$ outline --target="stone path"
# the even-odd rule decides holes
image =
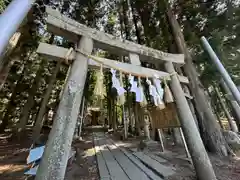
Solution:
[[[96,132],[98,133],[94,133],[94,141],[97,160],[100,177],[101,180],[162,180],[166,177],[175,174],[174,169],[171,168],[160,163],[165,161],[167,161],[159,157],[155,157],[149,156],[141,152],[132,153],[124,148],[120,147],[118,144],[108,137],[101,132]]]

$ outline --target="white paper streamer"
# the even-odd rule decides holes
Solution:
[[[157,88],[151,84],[151,81],[147,79],[147,82],[149,86],[149,92],[152,97],[153,97],[155,107],[156,106],[162,105],[164,104],[161,98],[161,95],[163,99],[163,88],[161,91],[161,89],[160,82],[159,84],[159,86]],[[157,81],[153,82],[155,83],[155,86],[156,84],[155,82],[157,82],[157,83],[161,81],[160,80],[158,81]],[[162,94],[159,94],[160,93]]]
[[[136,93],[138,90],[137,91],[138,86],[137,88],[137,83],[138,82],[134,81],[134,77],[130,75],[129,74],[129,79],[128,77],[129,81],[130,85],[131,84],[130,92],[132,92]]]
[[[161,86],[161,81],[159,79],[155,78],[153,78],[154,85],[156,86],[157,92],[159,95],[161,99],[162,100],[163,100],[164,90]]]
[[[122,86],[121,88],[120,81],[117,79],[116,74],[116,70],[112,69],[111,68],[112,78],[112,87],[116,88],[118,95],[119,96],[123,95],[126,91]]]

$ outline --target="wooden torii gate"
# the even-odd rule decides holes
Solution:
[[[180,83],[188,83],[188,78],[178,75],[175,70],[173,64],[184,64],[184,54],[172,54],[163,52],[128,41],[122,41],[113,36],[85,26],[61,14],[57,11],[47,7],[46,10],[48,14],[47,23],[48,31],[57,35],[64,37],[73,42],[78,43],[77,48],[72,50],[56,46],[43,43],[40,44],[37,52],[49,58],[57,60],[65,60],[72,61],[70,73],[62,95],[54,121],[52,130],[50,134],[40,166],[37,173],[36,180],[64,180],[67,163],[72,141],[83,93],[88,67],[98,67],[101,63],[105,67],[115,67],[135,76],[142,77],[153,77],[156,75],[160,77],[168,77],[171,82],[170,84],[176,103],[179,114],[182,127],[191,156],[197,175],[200,180],[215,180],[216,178],[212,166],[205,149],[190,109],[183,90]],[[130,60],[131,64],[123,63],[108,59],[90,56],[94,47],[105,50],[123,56],[128,56]],[[141,61],[159,63],[164,63],[166,72],[151,69],[139,66]],[[92,61],[91,58],[93,58],[98,61]]]

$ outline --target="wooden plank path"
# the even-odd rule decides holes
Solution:
[[[163,180],[163,178],[173,174],[175,172],[170,168],[159,163],[161,162],[155,160],[151,158],[146,155],[141,155],[145,157],[143,162],[140,158],[139,160],[140,155],[136,153],[131,153],[124,148],[121,147],[111,139],[106,136],[101,132],[97,132],[99,133],[94,133],[94,137],[95,149],[98,163],[98,167],[101,180]],[[150,162],[155,164],[152,166],[148,164]]]
[[[174,170],[168,167],[163,165],[156,160],[150,157],[142,152],[134,152],[136,153],[132,153],[137,157],[138,157],[140,161],[142,161],[145,165],[149,166],[160,176],[166,178],[164,177],[170,176],[174,174]]]
[[[126,156],[140,169],[145,172],[145,175],[146,173],[148,177],[153,180],[163,180],[162,178],[155,174],[152,170],[145,166],[142,162],[137,159],[139,158],[136,158],[133,154],[129,152],[125,149],[120,147],[116,142],[115,144],[110,138],[110,141],[116,145],[125,155]]]

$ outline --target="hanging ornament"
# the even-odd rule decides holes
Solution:
[[[155,86],[157,90],[157,92],[162,100],[163,100],[164,91],[161,85],[161,81],[159,79],[155,78],[153,78],[153,81]]]
[[[130,74],[128,78],[129,82],[131,85],[130,92],[132,92],[136,93],[137,89],[137,83],[138,82],[134,81],[134,76],[133,76]]]
[[[125,101],[125,97],[124,92],[123,94],[118,96],[118,101],[119,105],[124,105]],[[120,76],[119,80],[120,82],[120,86],[123,87],[122,73],[120,71]]]
[[[112,78],[112,87],[116,89],[118,94],[118,96],[119,96],[123,95],[126,91],[121,85],[119,81],[116,76],[116,70],[112,69],[111,68]]]
[[[166,81],[166,79],[164,79],[164,87],[165,85],[164,90],[164,99],[165,103],[170,103],[174,102],[174,99],[171,91]]]
[[[140,106],[143,107],[147,106],[147,102],[144,92],[143,86],[142,86],[140,77],[138,77],[138,84],[139,86],[138,87],[140,95],[140,101],[141,99],[140,104]]]
[[[104,81],[103,83],[104,79],[103,68],[101,64],[100,69],[96,74],[97,80],[96,79],[96,84],[94,90],[94,94],[100,99],[104,99],[104,96],[106,96],[106,90],[104,86]]]
[[[162,100],[160,95],[159,95],[158,91],[161,92],[160,90],[157,90],[157,88],[151,84],[151,81],[147,79],[147,82],[149,86],[149,92],[150,94],[153,98],[155,106],[157,106],[160,110],[165,108],[165,106]],[[156,82],[155,83],[156,85]]]
[[[154,77],[156,78],[153,78],[154,85],[156,86],[156,89],[159,96],[158,103],[158,107],[160,110],[165,108],[165,103],[164,105],[163,99],[164,91],[161,85],[161,81],[159,80],[157,76]]]

